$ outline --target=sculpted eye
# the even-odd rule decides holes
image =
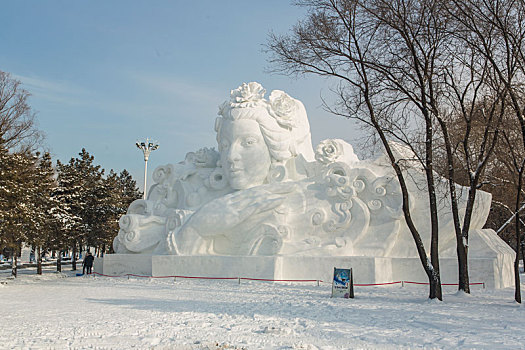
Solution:
[[[243,142],[243,146],[248,147],[249,147],[257,143],[258,142],[257,138],[253,137],[247,137]]]

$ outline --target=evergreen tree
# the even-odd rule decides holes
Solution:
[[[13,193],[12,187],[13,183],[12,177],[13,175],[10,171],[12,164],[9,153],[5,147],[4,147],[2,142],[0,142],[0,249],[8,248],[10,244],[10,240],[8,235],[7,226],[10,219],[9,215],[10,203],[12,199]]]
[[[6,148],[0,146],[0,241],[2,246],[7,248],[11,252],[12,262],[12,275],[16,277],[17,273],[17,258],[21,248],[22,244],[28,240],[27,231],[33,228],[33,206],[31,202],[32,184],[32,177],[34,170],[31,154],[25,153],[9,153]]]
[[[35,170],[36,170],[33,178],[34,182],[32,186],[32,197],[31,202],[33,206],[33,230],[29,231],[29,243],[34,247],[37,264],[37,273],[42,275],[42,249],[52,236],[56,230],[59,230],[61,225],[60,216],[55,214],[62,212],[61,206],[54,194],[57,189],[57,183],[55,177],[55,172],[50,154],[46,152],[41,157],[36,159]]]
[[[120,174],[115,173],[112,169],[103,183],[103,192],[105,195],[101,203],[100,222],[101,226],[98,231],[100,235],[98,238],[98,245],[103,254],[108,246],[112,248],[112,242],[119,229],[118,222],[121,216],[125,214],[128,207],[134,200],[141,198],[142,195],[136,186],[136,182],[131,176],[127,170],[123,170]]]
[[[95,224],[96,235],[93,235],[93,245],[97,247],[97,251],[103,255],[107,247],[113,238],[115,230],[115,220],[118,220],[118,216],[120,200],[120,195],[118,185],[118,176],[112,169],[107,177],[99,184],[99,202],[96,211],[98,214],[98,220]]]
[[[139,191],[136,181],[132,178],[131,174],[125,169],[119,174],[118,180],[121,191],[121,210],[120,214],[125,214],[127,208],[134,200],[142,198],[142,192]]]
[[[79,200],[77,210],[77,214],[82,220],[81,230],[79,236],[81,237],[81,241],[89,246],[97,246],[97,235],[104,217],[102,203],[107,195],[103,185],[103,177],[104,171],[100,166],[94,164],[94,156],[90,155],[84,148],[77,158],[70,160],[69,165],[73,167],[76,174],[79,185]]]
[[[56,240],[62,244],[61,249],[72,247],[75,252],[77,246],[96,247],[98,252],[104,254],[108,248],[112,246],[112,241],[118,231],[118,220],[125,212],[131,202],[142,196],[129,172],[124,169],[119,175],[112,170],[104,177],[105,170],[95,164],[94,157],[83,148],[78,158],[72,158],[67,164],[57,163],[58,179],[57,197],[61,204],[61,209],[67,213],[63,221],[67,226],[61,240]]]
[[[118,221],[132,202],[142,196],[129,172],[125,170],[118,174],[112,170],[104,179],[104,169],[94,163],[94,158],[83,148],[78,157],[73,158],[66,164],[57,161],[56,169],[53,168],[51,156],[47,153],[34,155],[28,152],[11,152],[0,141],[0,248],[7,248],[13,258],[13,275],[16,275],[17,258],[23,244],[28,244],[35,248],[38,266],[37,273],[42,274],[41,263],[42,249],[46,248],[57,252],[57,270],[61,272],[61,258],[64,251],[73,248],[73,269],[76,269],[76,249],[86,245],[97,248],[103,254],[111,244],[118,231]]]
[[[53,209],[52,214],[54,218],[54,229],[50,237],[49,244],[50,248],[57,250],[61,253],[64,249],[81,240],[79,236],[82,231],[82,219],[79,214],[83,205],[81,195],[81,186],[79,177],[71,163],[64,164],[57,160],[57,181],[58,185],[52,194],[53,200],[57,202],[58,206]],[[57,262],[57,270],[62,268]]]

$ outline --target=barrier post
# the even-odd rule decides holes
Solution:
[[[404,287],[404,281],[401,281],[402,287]]]
[[[319,288],[320,284],[320,281],[318,279],[317,281],[317,285]]]
[[[349,298],[354,298],[354,291],[353,274],[353,270],[354,269],[350,268],[350,285]]]
[[[483,289],[485,289],[485,282],[483,282]]]
[[[129,281],[129,274],[127,274],[127,278]]]
[[[238,277],[238,282],[239,286],[241,283],[241,279],[242,278]]]
[[[174,284],[176,281],[176,277],[174,277]]]

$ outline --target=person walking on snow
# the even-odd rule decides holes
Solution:
[[[87,269],[87,273],[90,274],[92,273],[92,269],[94,260],[95,259],[91,253],[92,252],[88,252],[86,256],[83,261],[83,273],[84,275]]]

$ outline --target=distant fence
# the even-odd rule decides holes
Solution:
[[[238,277],[213,277],[191,276],[178,275],[162,276],[154,276],[133,274],[115,275],[109,275],[93,272],[92,274],[104,277],[115,278],[132,277],[162,279],[171,278],[175,279],[179,278],[184,279],[192,279],[215,280],[237,280],[240,285],[242,280],[253,281],[278,282],[295,282],[299,283],[304,282],[317,283],[318,286],[321,283],[327,283],[331,284],[331,282],[326,282],[322,280],[308,279],[268,279],[260,278]],[[354,283],[354,286],[377,286],[401,284],[403,287],[405,284],[426,285],[430,284],[427,282],[401,281],[393,281],[395,282],[375,283],[366,283],[364,284]],[[485,282],[473,282],[468,285],[481,285],[485,289]],[[458,286],[458,283],[441,283],[442,286]]]

